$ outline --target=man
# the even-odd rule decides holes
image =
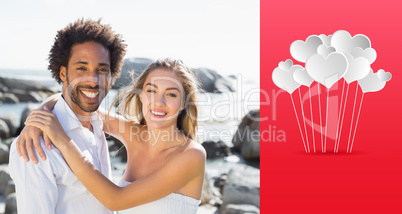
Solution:
[[[102,24],[98,21],[80,19],[58,32],[49,55],[49,69],[58,83],[63,83],[62,95],[54,107],[53,112],[57,117],[68,136],[73,139],[86,157],[96,168],[106,176],[111,177],[110,163],[107,144],[102,130],[103,126],[102,120],[95,112],[116,78],[120,75],[126,49],[126,45],[118,34],[114,34],[110,26]],[[71,214],[112,213],[101,204],[81,183],[67,165],[61,154],[56,148],[41,150],[36,154],[46,160],[38,162],[26,162],[17,151],[15,139],[11,147],[9,169],[16,186],[18,213],[23,214],[29,213],[42,214],[54,213],[61,214],[67,213]],[[34,156],[34,150],[28,150],[30,157]],[[39,145],[44,147],[45,143],[42,137]]]

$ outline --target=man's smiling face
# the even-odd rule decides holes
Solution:
[[[71,56],[68,63],[68,67],[61,67],[60,76],[63,82],[63,97],[76,114],[83,115],[87,115],[97,110],[101,102],[108,92],[111,79],[110,56],[109,51],[104,46],[96,42],[90,41],[74,45],[71,50]]]

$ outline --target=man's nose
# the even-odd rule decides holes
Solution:
[[[83,80],[85,81],[83,82],[87,82],[99,84],[102,80],[103,78],[103,81],[106,77],[103,75],[99,73],[97,69],[91,69],[90,71],[85,74],[87,75],[85,75]]]

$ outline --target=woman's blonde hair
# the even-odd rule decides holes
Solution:
[[[140,95],[143,89],[145,82],[149,73],[157,69],[161,69],[174,72],[178,77],[183,88],[184,92],[183,100],[185,108],[179,113],[177,120],[177,128],[187,137],[196,141],[197,121],[198,112],[196,102],[196,93],[198,88],[195,76],[185,64],[180,60],[175,60],[168,58],[164,59],[160,59],[150,64],[144,72],[136,79],[132,73],[132,77],[134,85],[131,85],[124,89],[124,93],[116,97],[113,103],[119,102],[119,108],[120,112],[126,119],[139,122],[142,125],[147,125],[142,110],[142,104],[140,99]]]

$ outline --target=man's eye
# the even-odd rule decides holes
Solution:
[[[80,70],[85,71],[87,69],[84,67],[78,67],[77,70]]]
[[[98,70],[102,71],[100,72],[106,72],[104,73],[109,72],[109,69],[107,68],[102,68]]]

